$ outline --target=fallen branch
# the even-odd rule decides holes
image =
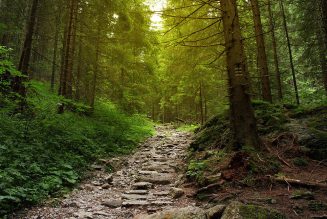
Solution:
[[[219,188],[220,190],[221,186],[221,183],[220,182],[218,183],[211,184],[205,187],[201,188],[197,190],[196,194],[203,193],[212,189],[217,189]]]
[[[289,167],[291,168],[292,166],[279,155],[277,155],[278,159],[283,163]]]
[[[268,176],[268,178],[269,180],[281,183],[285,183],[285,182],[289,185],[299,186],[310,187],[314,187],[322,189],[327,189],[327,184],[322,183],[318,183],[306,181],[302,181],[297,179],[285,178],[287,177],[277,178],[272,176]]]

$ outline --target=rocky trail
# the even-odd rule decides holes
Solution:
[[[196,201],[192,199],[192,189],[183,188],[182,185],[184,176],[182,170],[185,164],[184,159],[186,158],[187,148],[191,141],[192,135],[187,133],[178,132],[169,126],[161,126],[157,128],[157,135],[149,139],[141,145],[136,153],[130,156],[123,158],[117,158],[110,160],[101,160],[102,165],[93,165],[93,176],[81,183],[82,184],[64,199],[46,204],[40,207],[36,207],[29,210],[22,216],[14,216],[14,218],[24,218],[28,219],[45,218],[63,218],[116,219],[124,219],[133,218],[141,214],[149,214],[166,209],[188,207],[196,205]],[[109,164],[115,167],[120,169],[110,175],[105,169]]]

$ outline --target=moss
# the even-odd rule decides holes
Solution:
[[[303,167],[308,166],[308,162],[307,159],[300,157],[296,157],[298,158],[293,159],[293,164],[299,167]]]
[[[259,206],[253,205],[244,205],[240,206],[240,214],[243,218],[244,219],[286,219],[286,217],[280,213],[274,210],[267,209]]]
[[[290,197],[292,199],[303,199],[310,200],[314,199],[314,194],[311,192],[309,191],[297,190],[293,192]]]
[[[327,204],[319,201],[317,201],[313,200],[309,202],[308,207],[311,211],[322,211],[327,210]]]
[[[239,219],[286,219],[286,217],[282,214],[275,210],[270,209],[255,205],[248,204],[246,205],[239,202],[238,202],[233,201],[230,205],[229,204],[223,214],[222,219],[228,219],[232,218]]]

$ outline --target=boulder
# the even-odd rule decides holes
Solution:
[[[188,206],[190,207],[172,209],[163,211],[161,212],[150,215],[144,215],[144,214],[136,216],[134,219],[213,219],[220,218],[221,215],[226,206],[223,205],[218,205],[216,206],[206,210],[198,207]]]
[[[221,218],[222,219],[252,219],[256,218],[263,219],[286,219],[286,216],[285,216],[277,211],[259,206],[247,204],[243,204],[239,202],[232,202],[232,203],[228,205],[223,214]]]
[[[183,196],[185,193],[183,190],[183,189],[173,187],[170,189],[170,193],[173,198],[177,199]]]

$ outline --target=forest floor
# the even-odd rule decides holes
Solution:
[[[268,176],[256,177],[248,177],[242,180],[237,180],[237,175],[241,175],[242,171],[238,168],[232,181],[226,178],[226,172],[218,173],[220,180],[212,186],[201,188],[193,182],[189,182],[185,174],[188,169],[189,158],[188,149],[190,144],[193,140],[193,135],[186,132],[180,132],[169,125],[161,125],[156,128],[157,134],[143,143],[133,155],[106,160],[100,160],[98,164],[93,165],[88,177],[71,193],[60,199],[50,199],[44,204],[18,213],[11,218],[26,219],[72,219],[76,218],[87,219],[122,219],[145,218],[145,216],[137,217],[139,215],[154,213],[169,209],[180,209],[186,207],[193,209],[199,207],[204,209],[218,204],[225,206],[234,201],[253,206],[260,206],[265,208],[278,210],[288,218],[327,218],[327,196],[326,187],[322,188],[318,186],[325,185],[327,178],[327,169],[324,162],[310,160],[306,167],[299,167],[284,164],[278,175],[284,180],[277,182]],[[288,179],[296,179],[302,182],[315,182],[319,185],[296,185]],[[291,157],[284,159],[285,163],[291,163]],[[215,165],[209,168],[214,169]]]
[[[187,149],[192,138],[192,134],[177,131],[168,125],[166,126],[159,126],[156,128],[157,134],[143,143],[135,154],[129,156],[111,159],[112,160],[101,160],[101,163],[93,165],[93,170],[87,178],[72,193],[61,199],[51,199],[46,203],[12,216],[12,218],[27,218],[25,219],[52,218],[77,218],[108,219],[112,218],[119,219],[128,219],[142,213],[151,213],[173,207],[195,206],[196,202],[192,197],[193,189],[189,188],[177,189],[182,184],[185,172]],[[113,173],[109,173],[108,169],[114,169]]]

